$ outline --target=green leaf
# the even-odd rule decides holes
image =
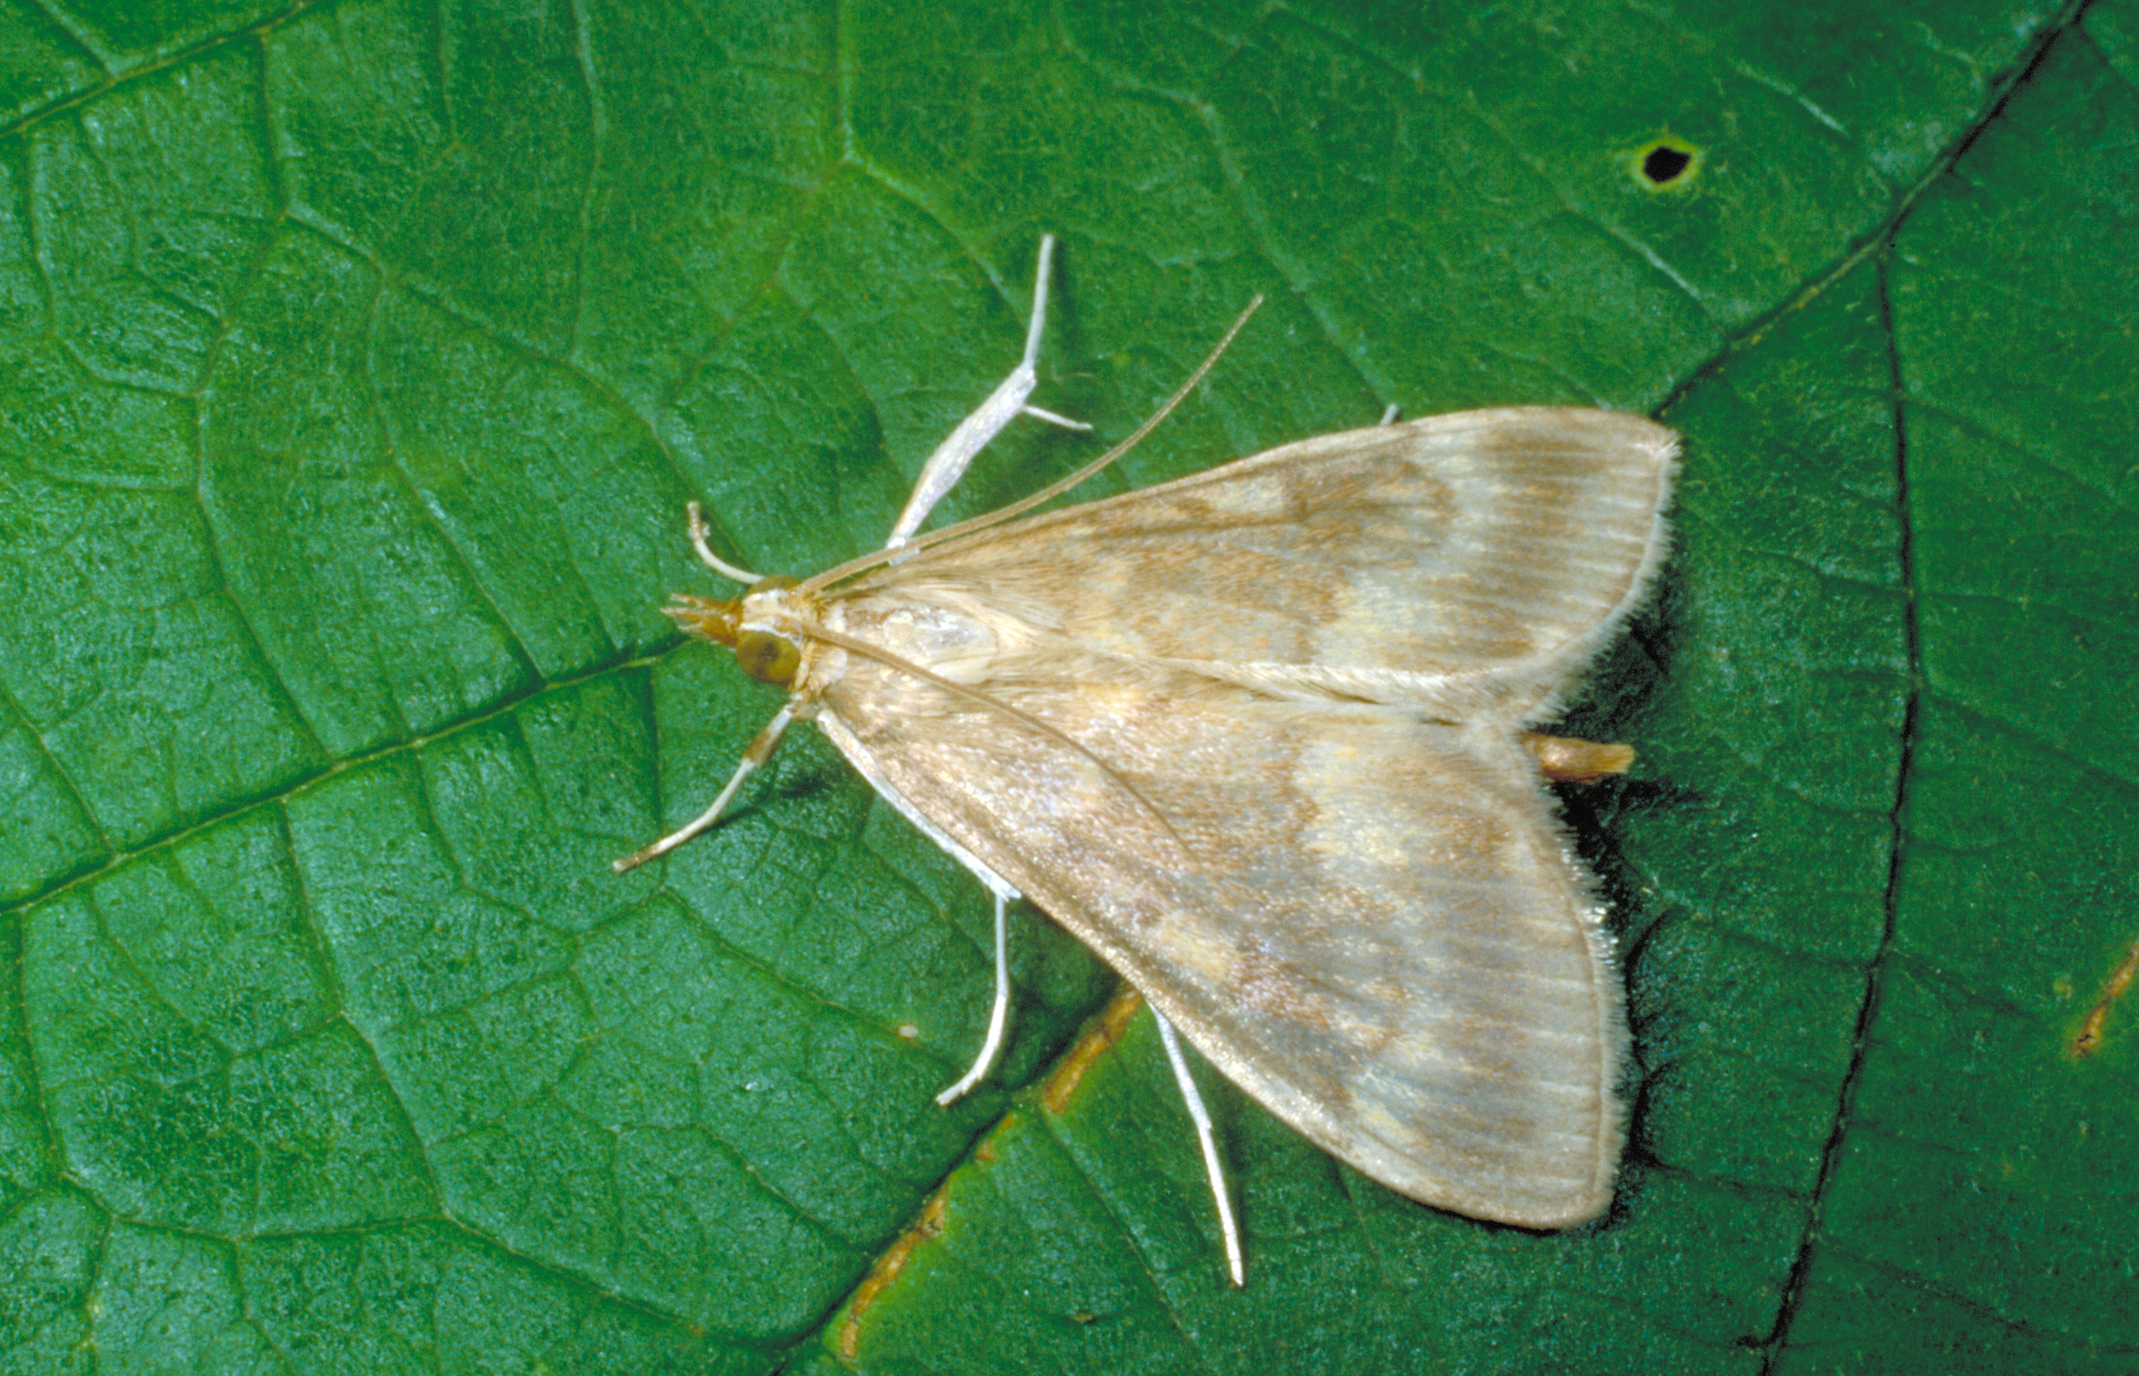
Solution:
[[[551,8],[355,3],[13,6],[0,19],[0,950],[0,1367],[55,1371],[2129,1371],[2139,1359],[2130,1241],[2138,1230],[2139,924],[2134,338],[2139,316],[2139,3],[1429,7],[1132,3]],[[923,456],[1016,359],[1038,237],[1062,237],[1039,401],[1119,437],[1180,381],[1253,291],[1272,300],[1188,405],[1097,488],[1146,483],[1379,414],[1561,401],[1657,412],[1688,437],[1676,550],[1657,605],[1600,667],[1572,727],[1641,748],[1631,779],[1567,795],[1573,829],[1613,900],[1635,1030],[1632,1137],[1613,1212],[1574,1233],[1532,1235],[1418,1207],[1325,1158],[1205,1070],[1248,1238],[1249,1288],[1228,1287],[1199,1158],[1146,1016],[1102,1015],[1112,976],[1035,910],[1014,913],[1014,1039],[989,1088],[947,1112],[931,1101],[976,1050],[990,1000],[989,908],[973,883],[813,737],[789,745],[716,834],[623,879],[607,863],[701,810],[778,700],[659,616],[670,590],[711,590],[683,539],[683,503],[705,501],[724,554],[800,574],[880,543]],[[1020,424],[985,454],[944,515],[992,509],[1094,453],[1084,437]]]

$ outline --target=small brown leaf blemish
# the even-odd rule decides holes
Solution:
[[[1142,995],[1125,984],[1094,1023],[1065,1056],[1062,1064],[1049,1079],[1041,1095],[1042,1106],[1051,1113],[1063,1112],[1086,1071],[1097,1058],[1121,1039],[1130,1020],[1143,1006]]]
[[[2128,990],[2139,975],[2139,942],[2135,942],[2103,987],[2102,993],[2084,1018],[2071,1046],[2071,1055],[2082,1058],[2089,1056],[2099,1049],[2105,1024],[2112,1007]]]

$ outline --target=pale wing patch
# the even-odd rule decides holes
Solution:
[[[1017,677],[978,686],[1073,738],[1105,767],[1005,715],[877,664],[852,659],[824,695],[824,729],[846,751],[1117,967],[1231,1079],[1317,1143],[1405,1194],[1467,1214],[1545,1228],[1590,1218],[1607,1203],[1621,1120],[1612,1092],[1623,1050],[1618,999],[1594,905],[1576,878],[1531,759],[1501,734],[1426,724],[1388,707],[1272,701],[1226,685],[1143,672],[1118,680],[1038,685]]]
[[[925,600],[950,598],[995,607],[1084,651],[1130,659],[1170,661],[1271,692],[1351,696],[1458,715],[1485,709],[1525,721],[1543,715],[1646,589],[1665,545],[1661,517],[1677,462],[1672,433],[1640,417],[1585,410],[1521,408],[1454,415],[1306,440],[1178,481],[969,536],[863,578],[859,588]]]

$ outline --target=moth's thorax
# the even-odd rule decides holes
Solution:
[[[981,608],[909,597],[863,595],[839,599],[825,608],[824,623],[829,629],[879,647],[894,656],[959,683],[976,683],[986,679],[992,666],[1017,637],[1014,628],[1003,617],[987,615]]]
[[[798,624],[805,625],[816,622],[822,612],[815,600],[794,587],[781,586],[767,587],[761,584],[740,599],[740,624],[743,629],[763,631],[778,634],[791,633]]]

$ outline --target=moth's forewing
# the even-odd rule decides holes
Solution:
[[[821,696],[823,728],[865,773],[1102,953],[1237,1084],[1324,1147],[1407,1195],[1467,1214],[1544,1228],[1580,1222],[1607,1204],[1622,1133],[1614,1091],[1626,1037],[1599,909],[1561,837],[1536,761],[1516,735],[1553,704],[1643,592],[1661,556],[1676,441],[1661,426],[1614,413],[1533,408],[1471,413],[1305,441],[1182,481],[965,536],[868,575],[827,603],[826,624],[984,694],[989,704],[854,654],[823,655],[802,690]]]
[[[1123,657],[1293,670],[1296,683],[1277,672],[1269,687],[1465,711],[1526,722],[1547,712],[1644,593],[1666,547],[1662,520],[1676,466],[1674,433],[1639,416],[1587,409],[1513,408],[1462,413],[1308,439],[1176,481],[984,531],[863,579],[858,588],[921,596],[955,592],[1049,626],[1074,644]]]

